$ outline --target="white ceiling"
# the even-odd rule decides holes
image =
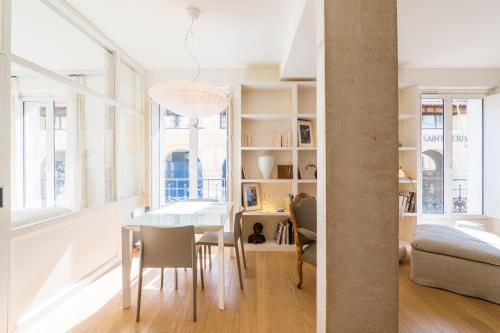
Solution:
[[[282,77],[315,77],[315,49],[312,36],[315,31],[315,10],[311,4],[314,0],[108,0],[66,0],[131,56],[147,69],[176,69],[191,68],[192,60],[184,51],[184,35],[190,24],[185,8],[192,5],[200,7],[202,13],[194,28],[195,35],[192,44],[202,68],[243,68],[250,65],[269,64],[281,64]],[[500,0],[398,0],[398,23],[399,63],[401,67],[414,68],[500,68]],[[14,0],[13,5],[13,34],[12,43],[14,52],[52,70],[103,70],[103,50],[87,37],[46,8],[39,0]]]
[[[184,9],[189,6],[198,6],[201,10],[201,14],[194,26],[194,37],[191,42],[202,68],[242,68],[249,64],[260,64],[279,63],[284,52],[287,34],[289,34],[293,14],[297,6],[297,0],[214,0],[208,1],[161,0],[68,0],[70,4],[91,21],[103,32],[146,69],[166,69],[191,68],[192,59],[184,51],[184,36],[190,24],[190,19]]]
[[[399,60],[400,66],[414,68],[500,68],[500,0],[398,0],[398,28]]]

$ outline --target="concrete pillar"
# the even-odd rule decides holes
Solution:
[[[8,309],[10,294],[10,124],[10,64],[9,60],[10,44],[10,0],[0,0],[0,157],[2,161],[0,165],[0,188],[2,188],[3,203],[0,207],[0,333],[6,333],[9,329],[9,322]]]
[[[322,146],[318,153],[319,165],[325,165],[325,170],[319,170],[318,199],[319,224],[318,285],[318,332],[398,332],[398,172],[398,143],[397,96],[398,74],[397,59],[396,0],[319,0],[318,39],[318,124],[326,124],[318,133]]]

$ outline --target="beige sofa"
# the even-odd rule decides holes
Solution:
[[[494,234],[465,228],[447,226],[441,225],[423,224],[418,225],[411,243],[412,248],[411,257],[411,272],[410,276],[413,281],[422,285],[444,289],[461,294],[485,299],[500,304],[500,238]]]

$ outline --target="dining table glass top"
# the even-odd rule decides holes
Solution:
[[[170,203],[163,207],[142,215],[135,219],[130,220],[126,226],[135,226],[178,227],[192,225],[196,227],[223,227],[229,219],[229,215],[233,204],[226,202],[215,202],[193,201],[180,202]]]

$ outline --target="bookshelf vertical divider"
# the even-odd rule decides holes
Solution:
[[[239,106],[235,113],[235,156],[234,166],[235,178],[234,205],[236,210],[241,209],[243,205],[243,185],[247,183],[255,183],[260,189],[260,200],[263,207],[259,210],[249,210],[244,213],[243,220],[243,234],[244,242],[253,231],[253,224],[259,222],[263,224],[266,243],[257,245],[248,244],[247,249],[268,251],[281,250],[294,250],[294,245],[279,245],[274,242],[274,235],[277,223],[289,220],[289,213],[285,200],[290,194],[295,195],[301,192],[306,192],[316,196],[316,179],[312,170],[305,170],[305,165],[310,164],[316,165],[316,87],[315,82],[247,82],[241,83],[237,96]],[[305,148],[299,146],[299,120],[305,120],[311,123],[312,132],[311,138],[312,146]],[[270,179],[263,179],[258,167],[258,158],[263,155],[270,155],[274,157],[274,169]],[[278,179],[277,165],[290,165],[292,171],[290,179]],[[285,140],[285,146],[279,145],[278,138],[281,134]],[[242,176],[242,167],[246,172],[246,180]],[[284,208],[286,212],[278,212],[277,208]],[[299,181],[299,171],[302,178]]]

